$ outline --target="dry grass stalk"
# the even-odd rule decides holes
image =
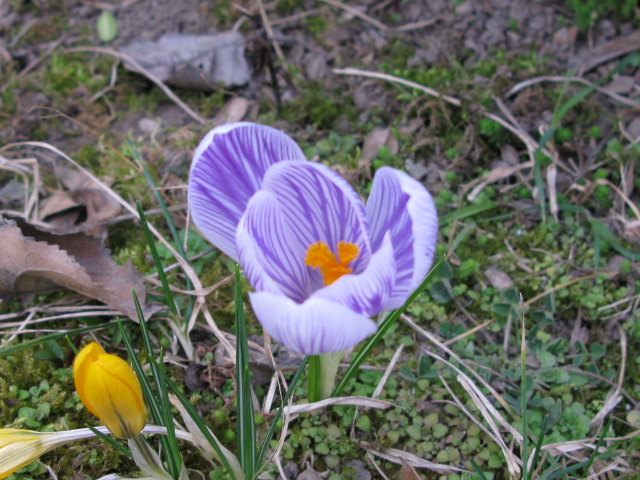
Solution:
[[[383,375],[375,389],[371,397],[374,398],[378,398],[382,391],[400,356],[403,350],[405,345],[401,344],[397,349],[389,363]]]
[[[129,56],[109,48],[99,47],[76,47],[64,50],[68,53],[83,52],[92,52],[110,55],[125,61],[129,64],[132,70],[144,76],[159,87],[166,95],[193,119],[202,124],[208,121],[192,109],[175,94],[165,83],[143,67],[134,59]]]
[[[592,87],[593,83],[581,77],[573,76],[540,76],[519,83],[510,88],[506,93],[504,97],[508,98],[514,95],[524,89],[537,84],[545,82],[552,82],[561,83],[574,82],[582,84],[588,87]],[[620,103],[631,107],[640,108],[640,102],[634,100],[606,89],[605,87],[596,87],[596,90],[606,95]]]
[[[2,213],[16,214],[32,221],[37,219],[37,214],[39,199],[38,193],[42,186],[39,164],[36,158],[9,159],[0,155],[0,170],[6,170],[17,174],[21,176],[24,184],[24,190],[25,198],[22,212],[0,211]],[[30,187],[29,177],[33,177],[33,188]]]
[[[447,353],[450,356],[461,364],[465,363],[460,357],[443,343],[438,340],[435,336],[418,326],[412,319],[405,315],[400,316],[406,324],[407,323],[411,328]],[[472,369],[469,369],[470,371],[484,387],[488,389],[506,411],[512,414],[512,410],[508,404],[497,391],[476,372]]]
[[[453,473],[458,472],[471,473],[466,470],[458,467],[434,463],[409,453],[395,449],[388,449],[383,452],[373,448],[369,448],[368,444],[362,444],[367,448],[367,452],[375,456],[396,464],[402,465],[403,461],[414,467],[420,468],[424,468],[441,473]]]
[[[349,397],[336,397],[330,398],[316,402],[285,407],[283,413],[291,416],[301,414],[299,413],[311,412],[329,406],[342,405],[369,408],[385,409],[396,406],[392,403],[377,399],[355,396]]]

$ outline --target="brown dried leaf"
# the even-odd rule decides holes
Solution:
[[[7,219],[0,216],[0,297],[10,297],[14,295],[32,295],[51,291],[61,288],[67,288],[100,301],[121,312],[137,322],[137,316],[131,291],[135,290],[140,301],[145,319],[163,307],[157,304],[147,305],[145,301],[145,291],[141,274],[130,263],[120,266],[110,257],[109,250],[105,248],[100,240],[80,233],[61,235],[40,230],[19,218]]]
[[[104,226],[99,223],[114,217],[120,213],[121,205],[93,180],[83,173],[70,168],[62,167],[56,167],[56,176],[70,191],[55,193],[42,201],[38,215],[39,220],[48,223],[57,234],[83,232],[100,238],[104,233]]]
[[[404,458],[401,458],[402,465],[401,474],[401,480],[420,480],[420,478],[413,466],[407,462]]]
[[[235,97],[226,104],[219,112],[212,122],[216,125],[222,125],[241,121],[245,116],[252,102],[245,98],[241,97]]]
[[[509,275],[499,270],[494,266],[487,268],[484,273],[487,278],[493,287],[501,289],[509,288],[513,286],[513,282]]]
[[[377,157],[381,147],[386,146],[392,154],[397,153],[399,146],[397,140],[393,134],[390,127],[386,128],[376,127],[366,137],[363,145],[360,163],[369,163]]]

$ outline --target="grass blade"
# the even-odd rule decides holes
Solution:
[[[143,209],[139,201],[137,201],[136,204],[140,219],[151,254],[154,261],[157,273],[165,294],[165,302],[174,314],[177,315],[178,313],[176,309],[174,300],[159,256],[151,233],[149,229]],[[143,317],[140,324],[144,323],[144,319]],[[150,349],[148,352],[151,353]]]
[[[135,159],[142,169],[145,178],[150,187],[156,201],[163,213],[163,215],[173,238],[176,250],[183,259],[187,259],[182,243],[172,217],[162,196],[156,187],[156,185],[151,173],[143,160],[138,149],[134,145],[130,137],[126,137],[126,141],[129,148],[130,148]],[[193,299],[190,295],[188,298],[188,304],[183,317],[187,323],[191,315],[191,311],[193,307]],[[193,289],[193,284],[187,276],[187,290]]]
[[[470,461],[477,475],[480,479],[481,480],[488,480],[484,473],[480,468],[473,458],[471,458]]]
[[[85,332],[102,330],[117,325],[112,322],[107,324],[102,324],[74,329],[58,333],[50,334],[36,339],[30,340],[14,346],[0,349],[0,359],[16,353],[39,345],[51,340],[55,340],[66,336],[79,334]],[[126,324],[133,323],[128,319],[123,320],[118,320],[119,323]]]
[[[589,475],[589,471],[592,465],[595,460],[599,455],[599,450],[603,443],[607,433],[608,432],[613,421],[613,418],[609,418],[608,422],[606,424],[602,430],[597,443],[594,450],[588,460],[588,464],[585,467],[582,473],[585,478]]]
[[[167,377],[165,372],[163,371],[166,384],[175,396],[176,396],[201,432],[216,452],[222,464],[226,469],[232,480],[238,480],[226,457],[220,448],[219,444],[203,421],[196,410],[190,402],[171,380]]]
[[[540,455],[543,440],[545,436],[546,428],[549,416],[545,415],[542,420],[540,427],[540,432],[537,439],[535,447],[535,451],[534,456],[531,463],[531,471],[528,477],[528,480],[532,480],[533,474],[536,469],[536,464]],[[528,461],[525,457],[524,462]]]
[[[162,425],[162,414],[159,409],[158,402],[150,383],[142,368],[142,366],[136,354],[130,338],[123,324],[120,321],[118,322],[124,343],[127,350],[132,367],[137,376],[140,381],[144,397],[154,423],[158,425]],[[163,435],[158,437],[164,451],[167,451],[169,447],[166,439]],[[134,299],[136,299],[135,293],[133,291]],[[145,323],[142,319],[141,323]]]
[[[443,256],[435,263],[423,282],[409,297],[403,306],[393,311],[382,323],[379,327],[377,332],[365,342],[365,343],[354,356],[347,370],[333,392],[334,397],[340,395],[348,383],[356,374],[359,368],[368,357],[374,348],[384,337],[391,326],[398,320],[400,316],[413,301],[432,280],[444,261],[445,257]]]
[[[161,372],[162,368],[162,363],[159,364],[153,357],[153,351],[147,325],[143,318],[141,308],[136,294],[133,291],[133,298],[140,322],[140,327],[151,370],[157,390],[157,396],[153,397],[159,415],[157,419],[153,418],[158,424],[166,427],[168,435],[160,437],[168,466],[169,472],[174,479],[178,480],[182,467],[182,459],[175,434],[175,429],[171,412],[171,408],[165,386],[163,381],[164,377]]]
[[[494,202],[488,202],[477,205],[472,205],[458,209],[440,217],[439,222],[440,226],[444,226],[457,220],[461,220],[470,217],[474,216],[480,213],[494,209],[498,205]]]
[[[276,429],[277,423],[282,416],[284,406],[288,404],[289,400],[293,393],[298,382],[301,377],[310,358],[310,356],[306,356],[297,370],[289,384],[289,386],[282,400],[281,405],[271,423],[263,442],[257,457],[256,465],[260,466],[264,458],[266,451]]]
[[[527,350],[526,341],[526,327],[524,315],[524,309],[522,309],[521,326],[521,393],[521,405],[522,427],[523,442],[522,445],[522,458],[523,462],[522,471],[522,479],[528,479],[529,477],[527,472],[528,446],[528,422],[527,401],[528,395],[526,369],[526,354]]]
[[[314,355],[310,357],[308,363],[309,367],[308,374],[308,401],[312,403],[319,400],[320,392],[321,364],[320,355]]]
[[[251,391],[249,365],[249,351],[243,306],[241,278],[239,267],[236,263],[235,272],[235,289],[236,339],[236,371],[238,395],[238,424],[239,458],[240,463],[247,478],[251,479],[254,475],[255,471],[256,447],[255,424],[254,414]]]
[[[86,424],[87,429],[88,428],[99,438],[110,445],[117,450],[126,455],[130,458],[134,458],[130,450],[121,444],[112,437],[101,432],[90,425]]]

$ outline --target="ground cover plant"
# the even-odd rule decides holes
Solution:
[[[0,478],[9,475],[5,462],[17,451],[20,468],[9,479],[131,477],[180,478],[434,478],[635,478],[637,467],[639,412],[638,212],[638,12],[634,2],[422,1],[341,3],[336,1],[216,2],[145,0],[103,3],[72,1],[54,3],[19,1],[0,3],[0,213],[0,420]],[[299,158],[343,177],[364,200],[376,195],[374,178],[397,168],[430,191],[440,220],[435,268],[406,305],[389,316],[337,364],[330,381],[317,382],[323,362],[297,353],[326,353],[292,347],[277,330],[267,338],[250,300],[261,291],[254,274],[237,272],[234,252],[212,246],[187,194],[192,159],[200,141],[213,127],[240,121],[275,127],[299,146]],[[208,92],[167,86],[154,70],[124,66],[123,47],[135,40],[154,40],[166,33],[205,34],[234,28],[243,34],[252,77],[242,88],[210,83]],[[123,378],[138,378],[149,414],[139,445],[117,425],[87,397],[82,374],[73,373],[74,358],[94,341],[125,363],[94,350],[92,358],[134,366]],[[142,409],[125,410],[139,422]],[[326,255],[318,267],[330,270]]]

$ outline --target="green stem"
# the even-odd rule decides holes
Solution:
[[[339,364],[344,352],[340,351],[341,352],[323,354],[310,357],[309,364],[309,402],[314,402],[331,397],[334,386]]]
[[[320,395],[319,390],[321,370],[320,365],[320,358],[317,354],[309,357],[308,366],[309,364],[308,383],[308,401],[311,403],[318,401]]]

